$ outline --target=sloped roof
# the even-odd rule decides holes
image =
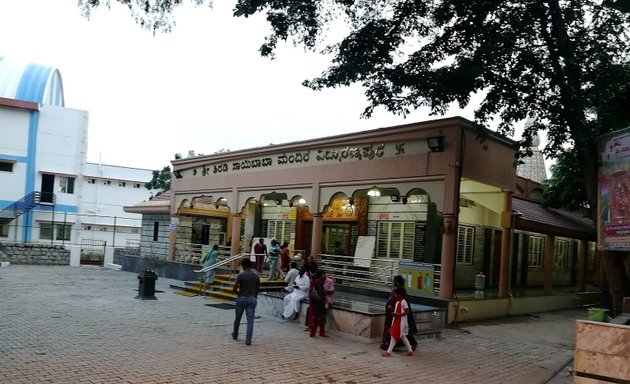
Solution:
[[[172,190],[168,190],[150,200],[141,202],[131,206],[122,207],[124,211],[129,213],[152,214],[150,213],[163,214],[170,214]]]
[[[512,208],[513,212],[516,216],[516,229],[520,229],[535,232],[560,236],[571,237],[587,240],[596,240],[596,229],[593,221],[577,212],[573,212],[565,210],[545,207],[539,203],[515,197],[512,199]]]
[[[5,58],[0,56],[0,97],[43,104],[59,106],[64,106],[64,100],[62,80],[59,70],[54,68],[38,64],[20,62]]]

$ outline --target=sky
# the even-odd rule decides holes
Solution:
[[[359,85],[314,92],[301,85],[303,80],[315,77],[326,69],[330,58],[286,43],[279,46],[274,60],[260,57],[258,49],[270,29],[261,14],[246,19],[232,17],[233,0],[214,1],[214,8],[196,7],[186,2],[175,14],[176,25],[170,34],[154,34],[139,27],[129,15],[127,9],[113,0],[111,9],[100,8],[88,19],[82,16],[75,0],[0,0],[0,56],[56,67],[60,70],[63,82],[66,107],[89,111],[88,161],[114,165],[158,170],[169,164],[176,152],[186,156],[189,150],[209,155],[222,149],[235,150],[316,138],[426,120],[443,116],[430,116],[427,109],[413,111],[406,119],[378,109],[370,119],[361,119],[360,114],[368,104]],[[473,106],[463,110],[454,107],[443,117],[458,116],[473,119]]]

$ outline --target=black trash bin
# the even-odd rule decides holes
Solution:
[[[139,283],[137,299],[146,300],[158,300],[155,296],[155,281],[158,279],[157,274],[151,271],[143,271],[138,274]]]

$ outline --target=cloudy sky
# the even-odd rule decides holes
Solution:
[[[99,9],[89,20],[82,17],[76,0],[0,0],[0,56],[52,66],[60,69],[64,85],[66,107],[90,111],[88,161],[140,168],[157,169],[169,164],[175,153],[186,155],[189,150],[207,154],[223,149],[234,150],[314,138],[430,119],[428,110],[418,110],[406,119],[378,110],[370,120],[360,119],[360,115],[367,104],[360,86],[315,92],[300,85],[302,81],[316,76],[325,69],[329,58],[305,50],[289,43],[282,45],[273,61],[259,57],[258,48],[269,30],[262,16],[245,19],[231,17],[232,0],[215,1],[214,9],[200,8],[187,4],[174,15],[177,24],[172,33],[155,35],[138,27],[125,9],[116,2],[111,10]],[[447,116],[460,115],[472,120],[472,108],[462,111],[454,107]]]

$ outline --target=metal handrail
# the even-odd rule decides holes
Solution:
[[[199,273],[204,273],[230,263],[233,261],[238,259],[250,255],[247,253],[240,253],[217,262],[210,266],[202,268],[203,269],[198,270],[194,270],[194,272]]]
[[[394,275],[394,266],[399,260],[388,260],[349,256],[343,255],[319,254],[319,262],[321,269],[327,271],[329,275],[348,281],[381,285],[389,285],[393,279]],[[355,260],[369,260],[371,264],[375,262],[382,264],[390,264],[389,266],[385,265],[372,265],[366,270],[355,269],[349,270],[343,267],[352,267],[356,266]],[[350,276],[337,273],[338,272],[350,272],[355,275],[360,276]]]

